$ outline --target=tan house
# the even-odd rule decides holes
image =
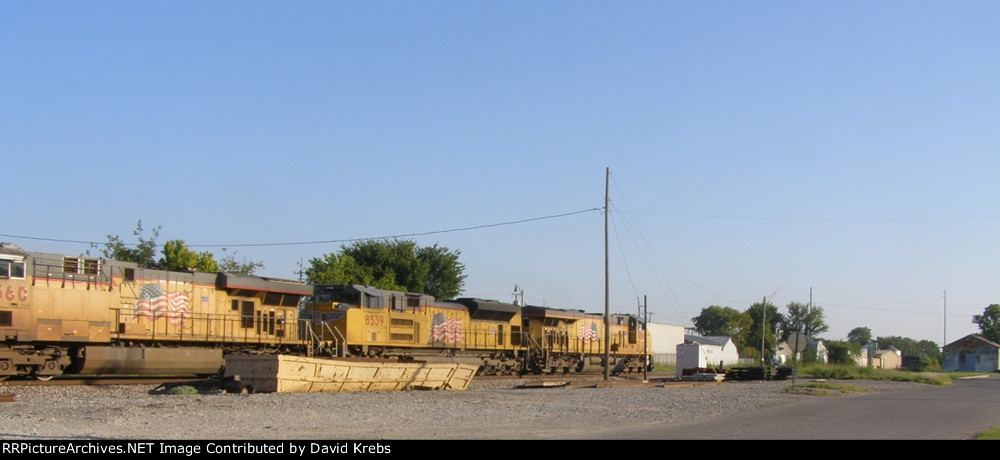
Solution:
[[[892,347],[888,349],[877,350],[873,352],[869,352],[869,366],[879,369],[899,369],[902,365],[902,360],[901,351]]]

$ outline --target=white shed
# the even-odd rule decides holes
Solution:
[[[685,335],[685,343],[676,346],[677,354],[676,372],[678,376],[683,375],[684,369],[720,367],[739,363],[739,356],[734,343],[729,336],[707,336]]]

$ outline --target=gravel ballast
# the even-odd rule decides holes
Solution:
[[[230,439],[253,440],[320,440],[557,439],[587,433],[598,439],[602,429],[645,425],[651,423],[695,420],[813,397],[852,397],[848,395],[815,396],[785,392],[791,381],[760,381],[730,382],[701,386],[625,386],[605,388],[581,387],[522,387],[522,381],[473,381],[468,390],[335,393],[165,394],[148,385],[67,386],[26,387],[22,386],[0,386],[0,394],[15,394],[13,402],[0,402],[0,439],[55,439],[96,440],[100,439],[183,440]],[[869,381],[833,381],[881,392],[925,386],[918,383]]]

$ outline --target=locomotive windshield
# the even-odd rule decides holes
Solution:
[[[337,302],[353,304],[360,304],[361,293],[359,291],[355,290],[344,289],[336,287],[324,287],[320,286],[314,292],[314,302]]]
[[[9,278],[24,278],[25,274],[25,265],[23,261],[0,259],[0,277]]]
[[[25,278],[25,260],[27,253],[8,243],[0,243],[0,277],[7,278]]]

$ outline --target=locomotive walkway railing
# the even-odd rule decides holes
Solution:
[[[336,327],[332,327],[326,322],[314,323],[320,325],[321,333],[317,333],[312,326],[314,324],[311,319],[299,320],[299,326],[300,334],[306,337],[311,345],[308,348],[308,356],[314,356],[324,351],[329,351],[331,356],[340,357],[346,356],[346,339],[342,333]],[[325,337],[332,337],[332,340],[323,339]]]
[[[275,318],[273,322],[269,316],[266,321],[256,316],[217,314],[188,314],[182,315],[160,312],[140,312],[134,307],[114,308],[115,322],[114,336],[120,339],[139,342],[172,342],[203,343],[211,345],[228,346],[250,345],[256,347],[273,347],[275,351],[288,347],[307,349],[312,345],[312,336],[302,335],[302,327],[298,330],[288,327],[281,318]],[[252,327],[244,327],[251,320]]]

